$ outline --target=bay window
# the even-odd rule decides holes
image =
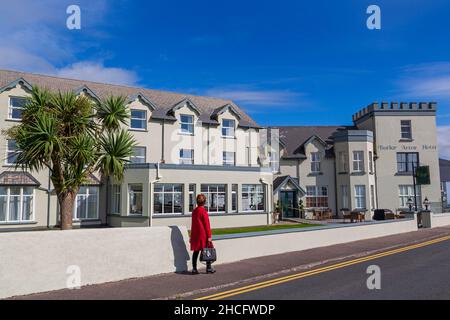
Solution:
[[[183,184],[154,184],[154,214],[183,214]]]
[[[364,172],[364,152],[362,151],[353,151],[353,171],[356,172]]]
[[[80,220],[97,219],[99,218],[98,213],[98,204],[99,206],[98,197],[98,187],[82,186],[77,194],[75,203],[74,210],[73,220]]]
[[[265,207],[265,203],[264,190],[262,184],[243,184],[242,187],[242,211],[264,211]]]
[[[16,223],[33,221],[34,217],[34,187],[30,187],[10,186],[12,187],[0,186],[0,223],[17,222]]]
[[[355,185],[355,208],[358,209],[366,209],[366,190],[365,185]]]
[[[129,190],[128,189],[129,197],[129,215],[142,215],[143,213],[143,185],[141,184],[131,184],[128,186]]]

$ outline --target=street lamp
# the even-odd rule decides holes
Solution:
[[[425,211],[429,211],[428,208],[430,206],[430,202],[426,196],[423,202],[424,207],[425,205]]]
[[[410,213],[412,211],[413,201],[411,198],[408,198],[407,202],[409,209]]]

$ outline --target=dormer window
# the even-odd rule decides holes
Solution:
[[[321,157],[320,152],[312,152],[311,155],[311,172],[315,173],[320,172],[321,168],[320,164],[321,162]]]
[[[188,134],[193,135],[194,133],[194,117],[191,115],[182,115],[184,114],[180,115],[180,133],[184,134]]]
[[[131,109],[131,129],[138,130],[145,130],[147,129],[146,122],[147,124],[146,117],[146,111],[144,110]]]
[[[224,119],[222,121],[222,136],[225,137],[229,137],[234,138],[235,136],[235,122],[234,120]]]
[[[10,97],[9,100],[9,106],[8,119],[11,120],[21,120],[22,118],[22,114],[24,107],[25,106],[27,102],[27,98],[21,97]]]

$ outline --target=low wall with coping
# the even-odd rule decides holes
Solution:
[[[431,214],[431,226],[432,228],[446,226],[450,225],[450,213],[443,213],[441,214]]]
[[[82,286],[92,284],[108,282],[186,270],[190,254],[186,245],[188,241],[187,229],[183,227],[154,227],[152,228],[126,228],[88,229],[65,231],[45,231],[0,233],[0,298],[15,296],[67,288],[67,282],[71,282],[79,271]]]
[[[323,227],[299,229],[292,229],[288,232],[266,232],[264,236],[238,235],[232,235],[220,237],[213,241],[218,253],[218,259],[217,263],[227,263],[245,259],[297,251],[361,240],[386,236],[408,232],[417,231],[417,218],[407,219],[374,222],[351,225],[350,224],[331,227]]]
[[[67,288],[67,284],[71,282],[79,271],[81,286],[116,281],[190,269],[190,255],[187,229],[183,227],[145,227],[137,228],[87,229],[67,231],[48,231],[0,233],[0,298],[15,296]],[[401,220],[317,227],[301,229],[277,230],[235,235],[214,236],[214,243],[218,253],[218,264],[232,262],[245,259],[308,249],[408,232],[417,230],[417,219]]]

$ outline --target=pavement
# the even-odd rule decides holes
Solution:
[[[199,298],[226,291],[275,279],[351,261],[388,251],[450,235],[450,227],[427,229],[391,236],[289,253],[244,260],[239,262],[215,266],[218,271],[214,274],[191,275],[191,273],[167,274],[103,284],[86,286],[76,290],[62,290],[17,297],[12,299],[61,299],[65,300],[94,299],[190,299]],[[232,296],[231,299],[296,299],[394,298],[450,298],[450,284],[448,275],[450,271],[450,240],[393,255],[372,260],[368,263],[380,265],[382,273],[382,290],[367,290],[366,279],[370,276],[366,273],[367,263],[362,263],[323,273],[317,276],[305,278],[266,288]]]

